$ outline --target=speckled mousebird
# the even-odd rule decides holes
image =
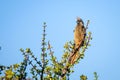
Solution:
[[[77,24],[74,31],[74,39],[75,47],[74,51],[76,51],[72,57],[71,58],[70,63],[73,64],[74,64],[76,60],[78,57],[79,53],[78,52],[82,46],[83,46],[86,34],[86,29],[84,25],[84,23],[81,18],[78,17],[76,23],[77,21]]]

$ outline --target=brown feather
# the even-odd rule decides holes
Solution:
[[[85,29],[83,21],[79,18],[77,20],[77,24],[74,31],[74,35],[75,49],[74,50],[75,52],[71,58],[70,63],[73,64],[75,63],[76,59],[78,59],[79,53],[80,48],[83,46],[86,33],[86,29]],[[77,50],[77,51],[76,52],[76,50]]]

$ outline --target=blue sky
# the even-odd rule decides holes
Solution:
[[[18,50],[21,48],[31,48],[31,49],[37,57],[39,57],[41,52],[40,51],[41,46],[40,42],[42,37],[42,28],[43,22],[47,22],[47,30],[46,28],[47,34],[47,41],[50,40],[52,46],[56,56],[57,56],[59,60],[63,53],[63,47],[64,43],[68,41],[73,40],[73,29],[75,28],[76,22],[76,20],[75,22],[77,16],[81,17],[85,23],[86,23],[89,18],[90,22],[88,31],[92,32],[93,39],[91,42],[91,47],[87,50],[85,54],[85,58],[77,65],[75,67],[75,73],[74,73],[70,76],[71,80],[76,79],[74,80],[79,80],[79,75],[84,74],[88,75],[88,80],[93,80],[93,73],[94,71],[98,72],[99,76],[99,80],[117,80],[119,79],[120,67],[120,56],[119,52],[120,38],[119,36],[120,32],[120,26],[119,22],[120,16],[120,4],[119,6],[120,1],[118,0],[99,0],[101,1],[95,0],[43,0],[45,1],[39,0],[7,0],[0,0],[0,45],[2,48],[0,51],[0,64],[8,65],[21,62],[23,58],[22,53]]]

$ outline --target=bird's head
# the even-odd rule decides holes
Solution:
[[[78,25],[80,25],[84,26],[84,24],[83,20],[79,17],[77,17],[77,21],[76,21]]]

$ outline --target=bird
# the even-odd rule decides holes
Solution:
[[[78,58],[80,49],[84,44],[86,33],[86,28],[85,28],[83,20],[79,17],[77,17],[77,21],[76,22],[77,24],[74,31],[74,45],[75,43],[74,48],[74,53],[71,58],[70,61],[71,65],[72,63],[73,65]]]

